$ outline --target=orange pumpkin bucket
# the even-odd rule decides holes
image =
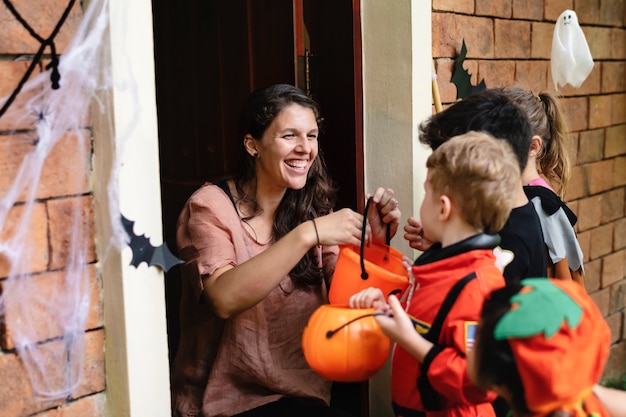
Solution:
[[[391,341],[382,331],[373,316],[381,313],[375,313],[375,309],[353,309],[346,306],[339,306],[326,304],[319,307],[311,316],[304,330],[302,338],[302,346],[305,358],[310,367],[322,377],[332,381],[347,382],[355,382],[367,380],[383,367],[390,353],[391,347]]]
[[[381,289],[386,296],[394,294],[400,298],[409,286],[408,272],[402,262],[403,254],[390,246],[389,227],[387,229],[387,245],[375,244],[365,247],[365,237],[367,214],[371,200],[371,197],[367,202],[365,210],[360,249],[353,246],[341,245],[329,290],[329,300],[331,304],[343,304],[348,305],[350,297],[356,293],[369,287],[375,287]]]

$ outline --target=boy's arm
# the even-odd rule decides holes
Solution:
[[[395,296],[391,295],[388,300],[392,316],[377,316],[376,319],[386,335],[419,361],[426,369],[426,374],[433,388],[443,396],[452,401],[471,404],[495,401],[496,394],[475,387],[470,381],[466,371],[467,363],[465,354],[468,332],[474,331],[476,327],[466,327],[465,323],[476,326],[476,322],[468,322],[460,320],[456,323],[451,323],[454,342],[454,347],[446,347],[432,343],[419,334],[398,300]]]
[[[433,346],[431,342],[425,339],[417,332],[411,320],[402,307],[399,301],[395,295],[391,295],[387,298],[390,309],[388,316],[377,316],[376,319],[384,333],[393,341],[399,345],[410,354],[421,362],[423,362],[424,358]]]

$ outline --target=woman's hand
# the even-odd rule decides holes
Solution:
[[[317,233],[316,240],[319,239],[319,243],[323,245],[340,245],[347,244],[356,246],[360,246],[363,221],[362,215],[348,208],[345,208],[340,210],[315,219],[315,225],[317,229]],[[366,232],[366,239],[371,233],[370,228]],[[312,226],[310,230],[315,231]]]
[[[409,242],[409,246],[414,249],[418,250],[423,251],[427,250],[434,242],[432,242],[426,238],[425,239],[423,228],[420,221],[412,216],[408,218],[407,223],[404,227],[404,238]]]
[[[394,190],[378,187],[372,196],[372,204],[368,213],[368,223],[371,229],[372,237],[372,241],[378,243],[386,244],[386,230],[388,224],[390,228],[390,238],[396,234],[398,227],[401,213],[398,207],[398,201],[394,197]]]

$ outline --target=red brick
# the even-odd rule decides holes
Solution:
[[[547,61],[516,61],[515,83],[518,85],[535,91],[545,91],[547,84],[547,75],[549,71],[549,65]]]
[[[495,0],[482,0],[477,2],[476,3],[476,7],[475,14],[481,16],[490,16],[506,18],[511,18],[512,14],[512,6],[511,2],[507,1]]]
[[[601,63],[602,73],[602,87],[601,89],[602,93],[611,93],[622,92],[626,90],[626,62],[616,62],[609,61]]]
[[[47,0],[46,2],[36,3],[29,0],[13,0],[12,3],[17,11],[35,32],[43,38],[49,37],[68,4],[66,0]],[[35,54],[40,47],[40,43],[30,35],[20,22],[16,20],[3,3],[0,6],[0,24],[4,34],[0,38],[0,54]],[[75,2],[71,12],[67,19],[63,24],[58,34],[54,39],[56,49],[58,53],[62,53],[67,47],[79,24],[82,16],[81,2]],[[49,53],[48,47],[45,52]]]
[[[0,416],[26,416],[42,410],[61,405],[64,400],[56,400],[52,401],[39,397],[35,397],[29,376],[22,360],[14,353],[0,355],[0,368],[3,382],[0,386]],[[35,348],[36,353],[40,351],[41,346]]]
[[[3,282],[1,286],[2,291],[5,296],[5,317],[0,342],[3,349],[7,350],[14,349],[17,341],[26,338],[26,342],[32,343],[46,340],[61,336],[66,331],[65,327],[70,320],[85,320],[85,329],[102,327],[102,308],[100,298],[100,288],[96,276],[95,266],[87,265],[71,275],[66,271],[60,271],[21,277],[11,283]],[[73,308],[82,308],[88,306],[87,317],[81,317],[74,314]],[[89,285],[88,292],[84,295],[82,285]],[[83,306],[82,302],[88,302],[87,306]],[[90,298],[82,301],[83,296]]]
[[[615,125],[620,124],[626,123],[626,94],[614,94],[610,96],[612,101],[611,106],[612,110],[611,117],[611,124]]]
[[[604,127],[611,125],[611,118],[612,114],[611,109],[612,99],[612,95],[597,95],[589,97],[589,129]]]
[[[468,14],[474,14],[474,0],[433,0],[432,5],[432,10],[443,11],[448,11],[461,13]]]
[[[0,242],[8,247],[11,252],[15,251],[15,257],[12,261],[6,254],[0,252],[0,277],[7,277],[10,272],[14,275],[38,272],[46,270],[48,259],[47,230],[47,219],[44,204],[33,204],[29,217],[24,216],[28,214],[25,206],[15,206],[10,210],[0,233]],[[15,261],[15,271],[11,271],[11,265]],[[15,237],[24,235],[22,240]]]
[[[33,150],[36,139],[34,133],[9,135],[0,135],[0,198],[7,198],[7,194],[13,186],[16,187],[16,191],[22,190],[23,191],[9,199],[12,201],[21,202],[25,200],[25,194],[27,190],[26,184],[14,184],[21,166],[24,161],[27,154]]]
[[[560,14],[567,9],[574,10],[573,0],[545,0],[544,5],[544,19],[551,21],[556,21]]]
[[[70,250],[72,243],[72,234],[78,232],[79,243],[84,252],[79,255],[84,256],[84,262],[92,262],[96,260],[95,249],[95,233],[93,221],[93,202],[91,197],[79,197],[75,198],[52,200],[47,201],[47,205],[49,214],[50,232],[50,258],[49,269],[56,269],[65,267],[71,254]]]
[[[625,60],[626,58],[626,29],[619,29],[615,28],[611,30],[611,58]]]
[[[626,248],[626,218],[622,218],[614,223],[614,250],[618,250]]]
[[[579,87],[574,87],[569,84],[560,87],[560,93],[564,96],[575,96],[599,94],[601,93],[601,66],[596,62],[591,72]],[[550,82],[552,86],[554,82],[551,77],[551,71],[550,73]]]
[[[551,58],[552,40],[554,29],[554,24],[541,22],[533,22],[531,26],[532,31],[531,42],[531,58],[549,59]]]
[[[614,186],[622,186],[626,185],[626,157],[619,157],[614,159],[614,165],[613,169],[614,175]]]
[[[494,23],[495,31],[495,57],[499,59],[506,58],[529,58],[529,54],[531,50],[530,34],[531,30],[531,26],[529,22],[498,19],[495,19]]]
[[[432,50],[433,58],[450,57],[454,57],[456,54],[456,35],[454,32],[456,14],[448,13],[441,13],[433,12],[431,17],[432,21]]]
[[[612,39],[612,30],[608,28],[599,27],[581,26],[585,35],[590,51],[594,61],[612,58],[613,53],[612,51],[613,47],[611,43]]]
[[[625,188],[618,188],[620,189],[615,189],[608,192],[603,195],[603,206],[601,207],[602,215],[601,219],[601,223],[607,223],[618,219],[624,217],[625,197]]]
[[[612,314],[605,318],[606,321],[610,329],[611,335],[611,343],[615,343],[622,339],[622,329],[623,315],[620,311]]]
[[[606,129],[606,139],[604,145],[604,157],[607,158],[626,154],[626,124],[610,127]]]
[[[575,132],[576,131],[586,130],[588,125],[588,112],[589,106],[587,97],[565,97],[561,99],[564,117],[571,131]]]
[[[542,20],[543,16],[543,12],[544,0],[513,0],[513,18],[518,19],[538,20]]]
[[[603,267],[602,268],[602,283],[603,287],[606,287],[623,279],[624,279],[625,263],[625,257],[626,251],[622,250],[622,251],[612,253],[602,258]]]
[[[594,25],[602,22],[600,19],[600,3],[602,3],[606,0],[586,0],[584,1],[577,1],[575,9],[571,9],[576,11],[578,20],[580,25]]]
[[[34,128],[37,118],[37,114],[34,109],[40,107],[41,98],[40,94],[41,84],[39,81],[34,81],[34,76],[39,73],[40,66],[38,65],[35,69],[30,79],[30,84],[24,85],[0,119],[0,131],[6,131],[25,130]],[[26,68],[31,62],[27,61],[11,62],[7,61],[0,61],[0,78],[3,82],[0,85],[0,106],[4,106],[10,96],[17,88],[21,79],[25,74]],[[0,40],[5,36],[0,36]]]
[[[73,399],[99,392],[105,391],[105,337],[103,328],[98,330],[85,333],[85,348],[81,382],[77,389],[72,394]]]
[[[600,0],[599,21],[597,22],[601,25],[618,26],[622,26],[626,25],[626,4],[621,0]]]
[[[436,58],[444,57],[453,59],[450,68],[455,64],[462,46],[463,40],[465,40],[467,51],[466,60],[463,67],[467,68],[471,64],[473,56],[489,57],[493,57],[493,31],[491,19],[477,18],[472,18],[467,16],[448,14],[450,13],[433,13],[433,56]],[[438,74],[441,76],[442,71],[438,68]]]
[[[565,200],[570,201],[586,196],[585,171],[584,167],[577,166],[572,166],[571,172],[570,179],[566,189]]]
[[[87,193],[90,189],[89,178],[91,154],[91,144],[88,130],[66,132],[58,141],[47,157],[42,172],[41,179],[37,193],[39,199]]]
[[[612,314],[620,310],[624,310],[625,303],[626,297],[626,281],[623,281],[612,284],[610,287],[610,295],[609,314]]]
[[[478,60],[478,71],[477,75],[479,80],[484,80],[486,85],[488,88],[508,86],[514,84],[515,80],[515,61],[509,60]]]
[[[613,172],[613,168],[614,164],[613,160],[603,160],[603,161],[592,163],[588,165],[588,172],[589,178],[588,185],[590,194],[596,194],[613,188],[614,181]]]
[[[105,403],[106,399],[104,394],[96,394],[76,400],[77,401],[68,402],[64,405],[56,409],[47,411],[36,416],[38,417],[103,417],[106,415],[105,410]]]
[[[594,130],[583,131],[579,133],[578,163],[581,164],[592,162],[596,162],[602,160],[604,155],[605,129],[596,129]]]
[[[601,205],[603,200],[601,195],[580,199],[579,204],[578,221],[576,225],[577,231],[581,232],[600,225],[601,213],[598,209]],[[593,235],[591,239],[593,245]]]
[[[591,230],[590,260],[596,259],[609,254],[612,252],[613,244],[613,224],[609,223],[598,227]],[[605,283],[603,281],[603,287],[606,287]]]
[[[610,378],[622,378],[624,374],[624,364],[626,364],[626,340],[621,340],[620,342],[616,343],[611,346],[608,359],[604,369],[603,378],[607,379]]]
[[[596,260],[584,263],[585,274],[584,281],[586,291],[590,293],[599,290],[601,286],[602,258]]]
[[[2,82],[0,85],[0,97],[4,97],[13,93],[26,73],[32,61],[25,61],[0,61],[0,78]],[[38,65],[34,70],[29,79],[33,79],[41,71]],[[29,97],[33,97],[36,93],[32,91],[24,91],[22,94]],[[3,8],[0,5],[0,10]]]
[[[608,288],[603,288],[597,291],[591,292],[588,295],[592,298],[604,317],[608,316],[608,310],[610,299],[610,292]]]

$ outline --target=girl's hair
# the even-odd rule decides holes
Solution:
[[[570,178],[570,163],[568,151],[569,139],[562,109],[556,96],[548,92],[542,92],[535,96],[532,91],[518,87],[504,87],[505,93],[527,113],[534,134],[542,139],[543,145],[537,157],[538,170],[555,189],[558,194],[563,198]]]
[[[260,140],[268,127],[282,110],[294,103],[313,110],[320,132],[323,120],[320,116],[319,106],[300,89],[288,84],[277,84],[266,88],[254,91],[249,97],[242,115],[242,124],[239,172],[233,175],[239,202],[251,208],[252,213],[246,220],[260,214],[260,208],[255,200],[256,186],[255,159],[245,149],[243,138],[248,133],[256,140]],[[335,188],[327,172],[321,148],[309,171],[306,184],[301,190],[288,189],[278,207],[274,221],[273,233],[276,240],[285,235],[300,223],[330,213],[335,203]],[[323,278],[323,273],[318,266],[315,250],[311,250],[290,272],[290,276],[296,288],[304,289],[309,286],[319,284]]]

